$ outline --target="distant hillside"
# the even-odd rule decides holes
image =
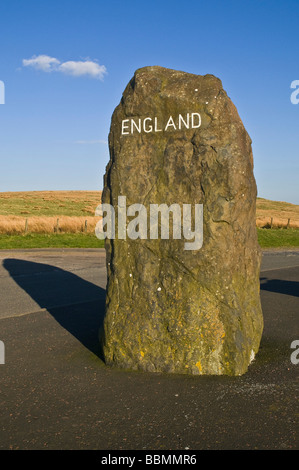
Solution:
[[[256,211],[257,226],[262,227],[271,224],[271,217],[272,219],[272,226],[275,227],[283,226],[287,226],[288,222],[288,219],[290,219],[289,226],[295,228],[299,228],[299,205],[295,205],[290,203],[285,202],[273,201],[261,198],[257,198]]]
[[[42,216],[46,217],[57,216],[69,216],[73,217],[86,216],[94,216],[96,207],[101,203],[101,191],[38,191],[34,192],[6,192],[0,193],[0,215],[8,215],[21,216],[25,218],[33,216]]]
[[[6,192],[0,193],[0,216],[10,217],[12,216],[24,219],[34,217],[78,217],[82,218],[94,216],[96,207],[101,203],[101,191],[38,191],[34,192]],[[290,227],[299,228],[299,205],[295,205],[290,203],[267,200],[268,199],[257,198],[257,208],[256,212],[257,224],[258,227],[270,226],[272,217],[272,227],[287,226],[288,222]]]

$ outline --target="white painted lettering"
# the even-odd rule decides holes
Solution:
[[[192,128],[199,128],[201,124],[201,117],[199,113],[192,113],[191,116]],[[197,124],[195,124],[196,120],[197,120]],[[197,116],[197,119],[194,119],[196,118]]]
[[[158,121],[156,116],[154,120],[155,124],[155,132],[161,132],[162,130],[163,129],[158,129]]]
[[[126,119],[122,120],[121,135],[125,135],[144,132],[145,133],[173,131],[194,128],[199,128],[201,125],[201,115],[198,113],[186,113],[186,115],[180,114],[175,119],[173,116],[169,116],[168,120],[163,122],[159,121],[157,116],[153,117],[138,118],[132,119],[134,118]]]
[[[146,124],[144,124],[148,121],[152,121],[153,120],[149,117],[148,117],[144,119],[143,124],[143,128],[144,132],[149,133],[153,131],[153,126],[151,125],[148,126],[148,129],[146,129]]]
[[[174,129],[175,131],[176,129],[176,127],[173,119],[172,116],[170,116],[166,125],[165,130],[165,132],[168,128],[168,127],[172,126]]]
[[[181,129],[181,123],[183,123],[186,128],[189,129],[189,113],[187,113],[187,122],[184,120],[181,114],[179,114],[179,129]]]
[[[123,120],[122,123],[122,135],[127,134],[129,134],[129,132],[125,132],[125,128],[128,129],[128,125],[124,124],[129,122],[129,119],[125,119],[127,120]]]
[[[134,127],[134,125],[136,129],[140,134],[141,132],[141,119],[138,120],[138,127],[137,125],[133,119],[131,121],[131,132],[133,135]]]

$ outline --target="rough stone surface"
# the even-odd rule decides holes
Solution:
[[[251,141],[233,104],[222,87],[221,80],[211,75],[200,76],[158,67],[146,67],[136,71],[113,115],[109,137],[110,159],[104,179],[103,202],[112,204],[117,210],[118,195],[127,196],[127,206],[134,203],[153,204],[189,204],[202,203],[204,212],[203,247],[196,251],[184,250],[184,240],[106,240],[108,280],[104,328],[100,334],[106,363],[118,367],[155,372],[240,375],[245,373],[258,350],[263,328],[259,291],[260,249],[257,242],[255,222],[256,187],[253,171]],[[164,130],[170,115],[176,124],[179,113],[186,118],[187,113],[200,113],[201,127],[174,129],[173,125]],[[130,132],[130,118],[138,122],[138,118],[157,117],[157,132]]]

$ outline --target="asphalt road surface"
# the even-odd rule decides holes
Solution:
[[[123,371],[106,367],[102,360],[98,343],[97,332],[103,318],[106,280],[105,257],[103,250],[17,250],[0,252],[0,339],[5,345],[5,364],[0,364],[0,449],[186,450],[219,449],[298,449],[298,365],[291,363],[291,342],[299,339],[298,322],[299,300],[299,252],[264,252],[261,275],[261,296],[265,326],[259,353],[246,374],[240,377],[199,377]]]

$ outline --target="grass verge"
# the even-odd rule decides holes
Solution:
[[[69,234],[65,233],[59,234],[43,234],[29,233],[25,235],[0,235],[0,249],[19,249],[42,248],[104,248],[104,241],[97,239],[94,234],[76,233]],[[257,228],[258,240],[261,248],[273,248],[284,247],[286,248],[299,247],[299,229],[267,229]]]
[[[258,238],[259,243],[262,248],[286,248],[299,247],[299,229],[285,229],[281,228],[273,229],[269,229],[257,228]]]
[[[25,235],[0,235],[0,249],[19,249],[42,248],[104,248],[104,241],[99,239],[93,234],[78,233],[68,234],[43,234],[29,233]]]

